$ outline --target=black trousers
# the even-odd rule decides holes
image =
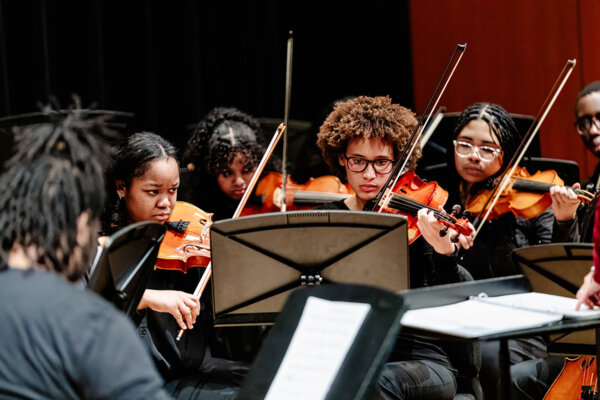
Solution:
[[[391,400],[407,400],[412,399],[429,400],[427,399],[438,400],[453,399],[457,389],[456,379],[452,372],[443,365],[430,361],[403,361],[386,363],[379,379],[374,399]]]
[[[541,400],[559,374],[564,365],[564,357],[560,356],[549,356],[544,358],[527,361],[511,366],[511,380],[512,398],[520,400]]]

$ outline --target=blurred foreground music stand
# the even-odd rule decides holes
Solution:
[[[314,210],[283,213],[272,213],[214,222],[211,233],[213,309],[215,326],[272,324],[290,292],[298,286],[334,283],[359,283],[378,287],[395,292],[409,287],[407,226],[405,217],[390,214],[329,210]]]
[[[346,284],[300,288],[293,291],[263,345],[236,399],[240,400],[275,399],[285,395],[287,399],[317,398],[322,399],[365,399],[373,387],[397,337],[405,308],[402,297],[390,292],[371,287]],[[347,302],[341,306],[359,307],[358,312],[365,316],[358,323],[358,330],[347,340],[351,341],[347,353],[339,355],[339,363],[327,368],[334,357],[327,358],[333,354],[320,346],[341,346],[342,340],[336,341],[338,331],[331,334],[330,327],[320,323],[319,319],[338,319],[341,313],[334,311],[339,302]],[[327,301],[315,304],[315,298]],[[345,324],[345,318],[340,318],[341,323]]]
[[[144,292],[148,285],[150,277],[156,263],[158,251],[166,229],[164,225],[153,222],[139,222],[126,227],[111,236],[105,244],[97,264],[91,273],[88,283],[88,288],[97,293],[112,303],[121,311],[133,319],[139,303]]]
[[[538,292],[573,298],[593,264],[593,245],[589,243],[558,243],[526,247],[513,250],[512,257],[515,263],[521,268],[523,273],[528,279],[534,292]],[[550,336],[549,351],[555,353],[578,354],[596,354],[596,330],[585,330],[571,333]]]

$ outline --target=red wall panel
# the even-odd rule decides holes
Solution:
[[[472,103],[486,101],[502,104],[509,112],[536,115],[551,87],[567,59],[577,59],[577,65],[541,129],[540,141],[543,157],[577,160],[583,177],[591,175],[597,160],[585,150],[573,126],[573,104],[578,91],[587,83],[600,77],[600,2],[593,0],[566,1],[558,0],[534,0],[522,1],[488,0],[484,2],[473,0],[438,1],[432,0],[417,0],[410,3],[415,112],[422,111],[456,44],[467,43],[467,49],[460,65],[441,102],[450,111],[460,111]]]

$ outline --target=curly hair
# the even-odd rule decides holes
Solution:
[[[193,164],[195,168],[200,168],[211,177],[215,178],[227,168],[239,152],[244,156],[246,167],[252,168],[257,166],[262,156],[263,149],[260,132],[261,132],[260,123],[254,118],[238,109],[225,107],[218,107],[211,110],[199,124],[188,142],[188,148],[183,157],[185,162]]]
[[[15,154],[7,164],[8,169],[0,178],[0,221],[1,265],[5,269],[10,250],[16,244],[33,252],[32,266],[58,272],[73,281],[78,280],[89,266],[90,249],[97,245],[96,241],[98,220],[104,203],[104,169],[109,158],[108,145],[94,132],[106,137],[107,131],[99,119],[85,119],[83,114],[78,110],[69,112],[65,115],[54,112],[50,116],[51,122],[31,125],[15,129],[17,150]],[[86,249],[78,239],[78,220],[87,212],[88,238]]]
[[[140,132],[134,134],[118,143],[114,150],[113,164],[107,174],[106,189],[108,197],[107,205],[102,216],[102,234],[111,234],[119,230],[127,224],[127,211],[124,200],[117,193],[116,181],[124,182],[125,187],[129,188],[133,179],[143,176],[148,170],[152,161],[172,158],[177,161],[177,150],[170,142],[158,135],[150,132]]]
[[[395,159],[409,143],[410,136],[417,125],[417,121],[413,112],[402,106],[392,103],[388,96],[371,97],[362,96],[343,102],[337,103],[334,109],[325,120],[319,130],[317,143],[331,171],[341,178],[346,180],[346,172],[344,167],[339,164],[339,156],[345,153],[349,142],[354,139],[379,139],[392,144]],[[407,168],[414,169],[418,160],[421,156],[421,149],[416,147],[407,164]]]

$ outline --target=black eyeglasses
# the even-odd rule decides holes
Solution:
[[[588,133],[594,123],[595,128],[600,131],[600,113],[596,113],[594,116],[588,115],[584,115],[576,119],[575,125],[580,135],[584,135],[584,134]]]
[[[367,160],[361,157],[348,157],[344,155],[346,162],[347,167],[350,171],[359,173],[365,171],[371,163],[376,173],[383,174],[389,174],[393,168],[394,160],[386,159]]]

